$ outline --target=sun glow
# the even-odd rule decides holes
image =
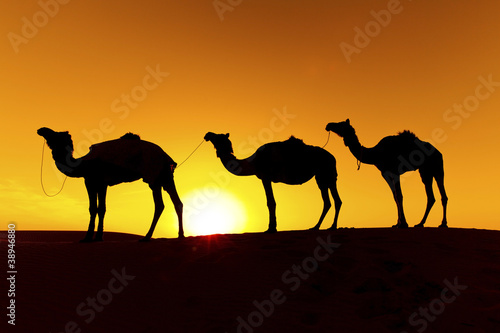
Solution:
[[[233,195],[229,193],[214,189],[204,188],[206,189],[196,190],[189,193],[184,200],[184,211],[185,229],[187,235],[203,235],[233,233],[239,233],[243,231],[246,223],[246,213],[243,204]]]

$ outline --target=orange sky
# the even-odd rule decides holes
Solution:
[[[75,146],[75,156],[85,155],[91,143],[117,138],[130,130],[159,145],[179,163],[199,144],[207,131],[230,133],[237,157],[244,158],[265,142],[284,140],[293,134],[309,144],[322,146],[327,140],[326,123],[350,118],[363,145],[371,147],[383,137],[409,128],[423,140],[433,140],[445,159],[445,182],[449,198],[449,226],[499,229],[498,165],[500,90],[500,3],[460,1],[237,1],[219,0],[217,10],[213,1],[59,1],[52,0],[24,1],[5,0],[0,3],[0,29],[4,37],[0,45],[0,111],[2,115],[0,181],[0,220],[17,222],[19,229],[86,229],[88,221],[87,196],[82,179],[68,179],[62,193],[54,198],[45,197],[40,188],[40,160],[43,139],[35,133],[40,126],[71,131]],[[257,177],[235,177],[224,170],[211,144],[206,142],[175,174],[178,190],[191,216],[209,206],[225,205],[235,227],[230,232],[261,231],[267,229],[267,210],[263,188]],[[357,172],[355,159],[337,136],[332,135],[326,149],[337,157],[339,177],[338,186],[343,203],[338,226],[359,227],[386,227],[396,223],[396,209],[390,190],[374,166],[364,165]],[[154,208],[149,188],[143,182],[114,186],[109,191],[105,230],[146,234]],[[314,180],[302,186],[275,185],[279,230],[305,229],[315,225],[323,204]],[[420,222],[426,203],[424,188],[417,172],[404,178],[403,189],[407,219],[410,225]],[[155,237],[175,237],[177,230],[173,209],[165,192],[166,209],[156,229]],[[46,149],[44,179],[48,192],[56,192],[63,180]],[[437,226],[441,220],[439,196],[435,190],[438,199],[426,225]],[[202,230],[186,219],[187,235],[201,234]],[[333,219],[333,208],[322,226],[330,226]],[[209,203],[202,202],[211,187]],[[357,36],[361,30],[369,35]]]

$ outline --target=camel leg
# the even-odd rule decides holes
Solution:
[[[403,203],[403,198],[400,181],[400,177],[398,175],[397,179],[394,179],[395,189],[395,198],[398,209],[398,222],[397,227],[400,228],[408,228],[408,225],[404,214]]]
[[[424,225],[431,209],[435,203],[435,199],[432,187],[433,179],[431,175],[430,177],[422,175],[422,171],[421,170],[422,180],[425,186],[425,189],[427,197],[427,204],[425,212],[423,217],[420,223],[414,226],[417,227],[424,227]]]
[[[276,204],[273,193],[271,181],[263,180],[263,184],[265,191],[267,200],[267,204],[269,211],[269,225],[268,229],[265,233],[272,233],[277,232],[276,210]]]
[[[152,189],[155,208],[152,224],[147,234],[140,241],[144,242],[150,240],[152,236],[157,223],[164,209],[164,205],[162,197],[161,187],[159,186],[150,186],[151,190]]]
[[[183,205],[180,199],[176,189],[174,182],[172,178],[172,182],[166,186],[164,188],[170,196],[171,199],[174,205],[175,209],[178,219],[179,228],[178,235],[179,238],[184,238],[183,223],[183,215],[182,217],[183,209]]]
[[[447,227],[447,220],[446,215],[448,198],[444,187],[444,174],[437,177],[436,176],[436,181],[441,195],[441,199],[443,208],[443,219],[441,225],[438,227]]]
[[[97,193],[98,199],[98,205],[97,212],[99,220],[98,227],[94,241],[103,241],[103,226],[104,218],[106,210],[106,201],[107,187],[108,186],[104,185],[100,188],[99,188]]]
[[[408,227],[404,214],[403,205],[403,199],[402,192],[400,184],[400,176],[392,174],[387,176],[383,175],[385,179],[390,187],[397,206],[398,214],[398,219],[397,224],[392,227],[404,228]]]
[[[335,210],[335,214],[334,221],[332,225],[329,229],[330,230],[337,229],[337,223],[342,202],[340,198],[336,184],[336,182],[334,182],[332,186],[330,188],[331,193],[334,200]]]
[[[89,199],[89,206],[90,220],[87,232],[84,238],[79,242],[92,242],[95,226],[95,221],[97,214],[98,208],[97,203],[98,197],[96,188],[92,182],[86,180],[85,183]]]
[[[309,230],[318,230],[320,227],[324,218],[331,207],[331,203],[329,198],[328,187],[324,186],[320,187],[322,199],[323,199],[324,205],[323,210],[319,219],[318,223],[313,227]]]

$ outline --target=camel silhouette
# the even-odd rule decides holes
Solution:
[[[311,230],[318,230],[324,218],[331,206],[328,190],[332,193],[335,205],[335,215],[333,225],[328,229],[336,229],[339,212],[342,203],[338,193],[336,184],[337,178],[336,161],[333,155],[321,148],[307,145],[301,140],[292,136],[287,141],[269,143],[262,146],[250,157],[240,160],[234,156],[229,134],[217,134],[210,132],[203,137],[207,141],[211,141],[215,148],[217,154],[226,169],[233,174],[239,176],[254,175],[261,179],[265,190],[269,212],[269,225],[267,233],[277,232],[276,205],[272,188],[272,182],[279,182],[292,185],[303,184],[315,176],[319,188],[324,202],[324,207],[318,222]]]
[[[401,132],[397,135],[384,137],[375,147],[367,148],[361,145],[353,127],[352,127],[348,118],[345,122],[329,123],[325,130],[334,132],[344,139],[344,143],[350,150],[359,163],[373,164],[381,171],[382,175],[390,187],[397,205],[398,215],[398,221],[394,227],[408,228],[403,208],[403,197],[400,184],[400,175],[408,171],[413,171],[418,169],[425,187],[427,198],[427,205],[422,221],[414,227],[423,227],[430,211],[435,201],[432,185],[435,178],[440,192],[443,209],[443,219],[440,227],[447,227],[446,211],[448,198],[444,186],[444,177],[443,158],[441,153],[429,143],[419,140],[414,133],[407,131]]]
[[[173,177],[173,173],[176,163],[157,145],[140,139],[138,135],[130,133],[126,134],[119,139],[104,142],[91,146],[88,154],[76,160],[73,156],[73,143],[69,132],[56,132],[46,127],[38,129],[37,133],[44,138],[52,151],[52,155],[57,167],[61,172],[69,177],[83,177],[88,194],[90,218],[88,230],[82,242],[91,242],[94,234],[96,214],[100,218],[94,241],[102,241],[104,216],[106,211],[106,199],[107,187],[126,182],[132,182],[141,179],[152,189],[155,208],[152,224],[148,232],[140,241],[149,241],[153,234],[156,225],[164,209],[161,188],[168,192],[174,205],[178,217],[180,238],[184,237],[182,222],[182,213],[183,205],[177,193]]]

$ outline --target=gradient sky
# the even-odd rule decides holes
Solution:
[[[323,146],[327,140],[326,123],[350,118],[362,144],[370,148],[383,137],[409,128],[423,140],[432,141],[445,157],[445,182],[449,198],[449,225],[453,227],[499,229],[499,165],[500,86],[500,3],[495,1],[280,1],[248,0],[238,1],[200,1],[71,1],[55,6],[55,0],[27,1],[4,0],[0,5],[0,30],[3,37],[0,47],[0,111],[2,115],[0,181],[0,220],[17,222],[19,229],[85,230],[88,223],[88,204],[83,179],[68,179],[61,195],[48,199],[40,187],[40,165],[43,141],[35,132],[41,126],[72,133],[76,158],[85,154],[91,143],[113,139],[130,130],[159,145],[180,164],[201,141],[206,132],[230,133],[237,158],[248,157],[260,144],[287,139],[292,134],[312,145]],[[269,223],[264,191],[257,177],[235,177],[224,170],[211,144],[206,142],[174,175],[188,214],[185,227],[188,236],[212,231],[194,218],[209,206],[216,210],[205,214],[226,214],[234,227],[227,232],[264,231]],[[339,191],[344,204],[339,217],[339,227],[388,227],[396,222],[396,208],[389,188],[374,166],[364,165],[357,172],[355,159],[337,136],[332,135],[326,148],[337,158]],[[146,234],[153,214],[152,196],[146,184],[140,181],[109,188],[105,230]],[[314,180],[302,186],[274,185],[279,230],[306,229],[316,224],[323,204]],[[425,191],[417,172],[403,178],[406,217],[410,225],[420,222],[426,204]],[[166,209],[156,229],[155,237],[175,237],[178,230],[172,205],[165,192]],[[46,148],[44,182],[48,191],[55,194],[63,180]],[[435,227],[440,223],[442,212],[436,186],[437,200],[426,225]],[[333,220],[333,207],[322,226],[330,226]]]

